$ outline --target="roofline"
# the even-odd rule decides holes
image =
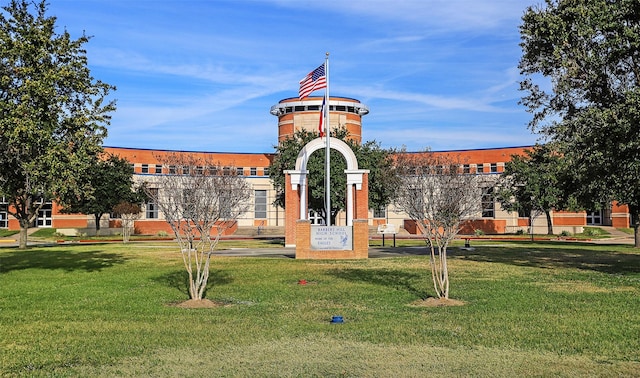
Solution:
[[[436,153],[453,152],[458,152],[481,151],[495,150],[510,149],[530,149],[535,147],[535,145],[525,145],[523,146],[517,146],[497,147],[473,148],[465,149],[449,150],[445,150],[413,151],[406,151],[406,153],[415,153],[432,152]]]
[[[145,148],[129,147],[107,146],[103,146],[103,148],[110,148],[128,150],[156,151],[161,152],[172,152],[193,153],[216,154],[224,154],[247,155],[276,155],[272,152],[232,152],[210,151],[181,150],[161,149]]]

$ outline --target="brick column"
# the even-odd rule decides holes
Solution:
[[[356,189],[355,202],[354,219],[361,219],[368,220],[368,173],[363,173],[363,177],[360,191]]]
[[[292,189],[291,179],[291,175],[285,172],[285,246],[294,246],[296,243],[296,221],[298,220],[300,209],[300,200],[299,185],[297,190]]]

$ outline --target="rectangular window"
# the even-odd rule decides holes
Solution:
[[[491,173],[495,173],[498,172],[497,165],[497,163],[491,163],[490,167],[490,171]]]
[[[147,164],[142,164],[141,168],[141,172],[144,173],[149,173],[149,165]]]
[[[386,207],[379,207],[381,208],[374,209],[373,212],[373,218],[377,218],[386,219]]]
[[[174,165],[169,165],[168,170],[170,175],[171,174],[175,174],[173,175],[177,174],[177,167]]]
[[[469,174],[470,172],[470,165],[468,164],[464,164],[463,167],[463,173],[465,174]]]
[[[198,175],[203,175],[204,171],[204,167],[202,166],[196,166],[195,169],[195,174]]]
[[[158,207],[157,205],[152,198],[148,196],[145,205],[145,218],[148,219],[157,219],[158,217]],[[156,188],[150,188],[147,190],[149,190],[152,196],[157,198],[158,193],[158,189]]]
[[[231,168],[229,167],[223,167],[223,174],[224,176],[228,176],[231,175]]]
[[[155,173],[157,174],[161,174],[162,172],[162,165],[160,164],[156,164],[155,167]]]
[[[269,176],[269,167],[265,167],[264,169],[263,167],[263,176]]]
[[[478,164],[477,165],[476,172],[479,174],[484,173],[484,164],[482,163]]]
[[[0,228],[8,228],[8,204],[6,203],[4,198],[1,198],[0,209]]]
[[[267,190],[254,190],[255,203],[254,218],[257,219],[267,219]]]
[[[250,175],[253,176],[257,176],[257,168],[255,167],[251,167],[250,170]]]
[[[182,174],[185,175],[189,175],[190,171],[190,167],[188,166],[182,166]]]
[[[236,170],[236,175],[239,176],[244,176],[244,168],[242,167],[237,167]]]
[[[482,217],[485,218],[492,218],[495,216],[494,187],[487,187],[482,189],[481,199]]]

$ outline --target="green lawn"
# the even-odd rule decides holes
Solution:
[[[70,245],[22,250],[0,247],[0,376],[185,376],[192,377],[241,376],[334,377],[499,376],[638,376],[640,368],[640,254],[631,247],[563,243],[493,242],[468,251],[452,248],[450,262],[452,298],[466,302],[463,307],[418,307],[414,304],[432,293],[427,259],[422,255],[352,261],[304,261],[282,258],[213,257],[207,298],[225,304],[213,309],[183,309],[173,305],[186,299],[185,275],[179,253],[172,243]],[[344,324],[330,324],[333,315],[344,316]],[[300,278],[308,281],[308,285],[298,285]]]

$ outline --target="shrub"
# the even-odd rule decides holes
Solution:
[[[560,235],[561,236],[565,237],[570,236],[571,236],[571,233],[569,231],[565,230],[561,232]]]
[[[485,232],[484,231],[480,229],[476,229],[474,232],[474,233],[476,236],[480,236],[485,235]]]

